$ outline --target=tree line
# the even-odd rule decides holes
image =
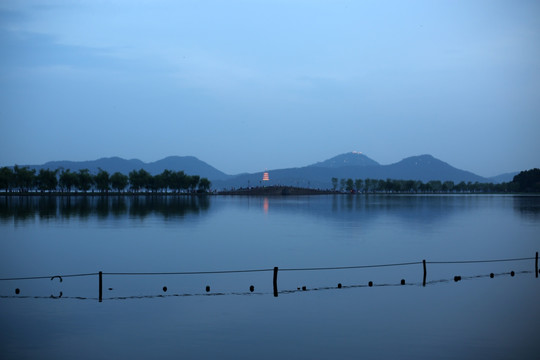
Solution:
[[[188,175],[181,171],[164,170],[161,174],[153,175],[143,169],[131,171],[128,176],[117,171],[111,175],[105,170],[99,169],[98,174],[91,174],[88,169],[82,169],[77,172],[73,172],[69,169],[58,169],[54,170],[46,169],[35,170],[15,165],[13,169],[6,167],[0,168],[0,190],[26,192],[32,191],[53,192],[60,190],[62,192],[70,192],[77,190],[85,193],[94,189],[102,193],[106,193],[110,191],[123,192],[127,189],[132,192],[165,192],[170,191],[178,193],[208,192],[212,183],[206,178],[202,178],[198,175]]]
[[[364,193],[461,193],[493,193],[516,192],[540,192],[540,169],[530,169],[532,170],[523,171],[516,175],[511,182],[505,182],[496,184],[492,183],[468,182],[462,181],[456,184],[454,181],[448,181],[432,180],[425,183],[419,180],[371,179],[345,179],[331,178],[333,191]]]

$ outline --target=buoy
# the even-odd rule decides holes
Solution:
[[[15,294],[19,294],[20,293],[20,289],[18,288],[15,289]]]
[[[490,273],[490,278],[494,278],[494,273]]]
[[[342,284],[340,283],[338,283],[337,286],[338,289],[341,289],[342,288]]]
[[[401,279],[401,285],[405,285],[405,279]]]
[[[455,276],[454,279],[455,282],[457,282],[461,280],[461,276]]]
[[[210,286],[207,285],[206,288],[206,292],[210,292]]]
[[[511,271],[510,274],[512,277],[516,274],[515,273],[514,271]]]
[[[373,282],[371,281],[369,281],[368,286],[371,287],[373,286]]]
[[[303,286],[302,289],[304,291],[308,290],[307,289],[306,286]]]
[[[251,293],[252,292],[254,291],[254,287],[252,284],[249,289]]]
[[[163,288],[163,292],[167,292],[167,288],[165,285]]]

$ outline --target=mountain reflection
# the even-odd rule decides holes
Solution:
[[[0,220],[16,219],[20,221],[31,220],[37,216],[41,219],[63,218],[61,219],[98,217],[101,221],[111,217],[122,217],[127,215],[131,217],[142,218],[156,214],[166,218],[181,218],[188,214],[197,214],[208,210],[210,202],[207,196],[137,196],[131,197],[121,196],[21,196],[0,197]]]

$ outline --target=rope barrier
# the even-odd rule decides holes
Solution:
[[[77,277],[94,276],[100,274],[96,272],[96,273],[73,274],[63,275],[56,275],[42,276],[28,277],[8,278],[0,278],[0,281],[25,280],[48,279],[52,279],[56,277],[64,278],[73,277]]]
[[[250,270],[234,270],[212,271],[206,271],[184,272],[142,272],[134,273],[126,272],[122,273],[118,272],[115,273],[103,272],[103,275],[138,275],[142,276],[161,275],[193,275],[216,274],[242,273],[265,272],[274,271],[272,269],[254,269]]]
[[[202,293],[186,293],[166,294],[144,295],[122,296],[106,297],[101,300],[105,301],[164,298],[181,297],[226,296],[244,296],[271,295],[272,292],[247,292],[224,292]],[[283,290],[279,291],[279,294],[282,295],[320,291],[339,291],[347,289],[352,289],[378,287],[397,287],[410,286],[423,287],[423,282],[405,283],[386,283],[374,284],[370,282],[370,284],[355,284],[332,286],[325,286],[310,288],[302,287],[302,288]],[[38,299],[61,300],[88,300],[95,301],[100,299],[93,297],[69,296],[55,296],[7,295],[0,295],[0,299]],[[523,274],[530,274],[534,272],[525,270],[514,273],[514,275],[510,272],[506,272],[494,274],[486,274],[460,277],[459,281],[470,280],[476,280],[504,276],[508,275],[513,276]],[[453,282],[458,282],[454,279],[441,279],[428,281],[426,285],[449,284]]]
[[[526,258],[516,258],[508,259],[486,260],[476,260],[454,261],[428,261],[425,263],[432,264],[456,264],[477,263],[484,263],[503,262],[516,261],[533,260],[536,258],[534,257],[528,257]]]
[[[207,271],[166,272],[103,272],[102,275],[115,276],[153,276],[157,275],[161,276],[168,275],[198,275],[221,274],[246,273],[265,272],[275,271],[273,269],[246,269],[244,270],[229,270]],[[383,264],[347,266],[331,267],[282,268],[278,271],[323,271],[336,270],[359,269],[373,268],[390,267],[405,266],[422,264],[422,261],[411,262]],[[534,260],[534,257],[526,257],[522,258],[501,259],[483,260],[442,261],[426,261],[427,264],[462,264],[483,263],[506,262],[517,261]],[[27,277],[0,278],[0,281],[27,280],[46,279],[75,277],[94,276],[100,274],[97,272],[93,273],[72,274],[64,275],[55,275]]]
[[[355,269],[370,268],[389,267],[400,266],[413,265],[422,264],[422,262],[421,261],[417,262],[397,263],[391,264],[367,265],[352,266],[334,267],[325,267],[303,268],[280,268],[279,271],[309,271],[328,270],[332,270]]]

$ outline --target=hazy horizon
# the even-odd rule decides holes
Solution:
[[[411,156],[429,154],[458,168],[486,177],[540,167],[540,27],[540,2],[475,1],[357,2],[347,0],[327,1],[167,1],[124,0],[106,1],[29,0],[18,2],[0,1],[0,133],[0,165],[35,165],[57,160],[82,161],[114,156],[151,162],[173,155],[194,156],[228,174],[304,166],[352,151],[359,151],[382,164],[391,164]]]
[[[112,155],[114,156],[106,156],[94,159],[78,160],[60,159],[62,160],[50,160],[42,163],[28,164],[0,164],[0,166],[41,166],[51,162],[78,162],[95,161],[103,159],[118,158],[129,161],[134,160],[142,161],[143,163],[147,164],[162,160],[169,157],[194,157],[199,160],[204,162],[216,169],[228,175],[239,175],[245,173],[256,173],[261,172],[264,170],[274,170],[287,169],[284,167],[269,168],[252,171],[243,171],[236,173],[228,173],[217,166],[202,159],[194,155],[170,155],[155,160],[145,161],[141,159],[133,158],[126,158]],[[359,152],[353,151],[342,154],[337,154],[333,156],[310,163],[302,164],[291,168],[299,168],[316,164],[316,163],[325,161],[341,155]],[[422,154],[406,156],[396,162],[388,163],[382,163],[375,159],[374,159],[367,154],[360,153],[377,162],[382,166],[394,164],[411,157],[427,155],[432,156],[431,154]],[[494,177],[510,173],[519,172],[531,169],[519,169],[515,171],[494,174],[494,175],[485,176],[466,169],[457,169],[462,170],[469,171],[477,175],[487,178]],[[441,161],[445,162],[456,168],[453,164],[447,162],[443,159],[435,158]]]

